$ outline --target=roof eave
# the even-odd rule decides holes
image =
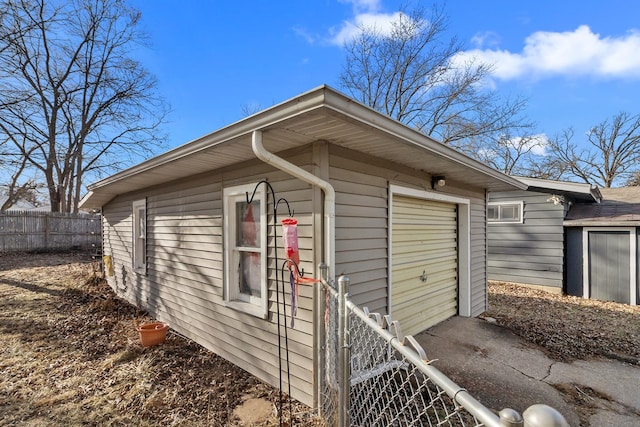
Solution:
[[[594,201],[598,203],[601,201],[602,197],[598,188],[598,187],[585,183],[577,183],[565,181],[546,180],[544,179],[524,177],[515,177],[520,181],[528,185],[528,190],[550,193],[558,192],[572,195],[574,198],[586,201]]]
[[[322,92],[326,87],[322,86],[304,93],[292,99],[279,104],[189,142],[117,173],[109,177],[89,185],[88,189],[93,190],[130,177],[186,156],[193,154],[229,139],[261,129],[298,114],[318,108],[323,104],[319,100],[322,96]]]
[[[608,220],[567,220],[563,222],[563,226],[570,227],[636,227],[640,226],[640,221]]]
[[[435,154],[461,164],[489,176],[497,181],[519,189],[525,190],[528,186],[515,178],[498,171],[416,130],[411,128],[392,118],[383,115],[371,108],[358,103],[338,92],[332,90],[327,93],[327,107],[337,109],[340,113],[366,123],[371,126],[376,127],[407,142],[427,149]],[[430,141],[429,146],[416,142],[422,140]],[[488,186],[487,190],[493,190]]]
[[[118,195],[108,191],[106,187],[118,183],[190,155],[252,132],[274,126],[281,122],[318,109],[326,108],[355,121],[361,122],[429,152],[436,155],[469,168],[490,178],[486,186],[487,190],[492,191],[506,187],[517,189],[526,189],[526,185],[514,178],[504,174],[441,143],[401,123],[355,101],[325,85],[323,85],[201,137],[92,184],[88,186],[89,193],[81,200],[80,207],[84,209],[99,208]]]

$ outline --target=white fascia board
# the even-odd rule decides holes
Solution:
[[[515,177],[520,181],[531,187],[547,188],[553,190],[580,193],[587,194],[585,195],[591,194],[592,186],[586,183],[576,183],[572,182],[548,180],[536,178],[520,177]]]

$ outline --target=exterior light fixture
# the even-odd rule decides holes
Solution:
[[[446,180],[444,176],[432,176],[431,180],[432,188],[435,190],[446,185]]]

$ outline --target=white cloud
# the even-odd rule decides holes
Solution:
[[[342,3],[352,4],[355,12],[358,13],[363,12],[370,12],[375,11],[380,9],[381,5],[381,0],[341,0]]]
[[[455,61],[462,61],[471,58],[494,64],[494,78],[505,80],[527,77],[540,78],[548,76],[587,76],[610,77],[640,77],[640,32],[634,30],[621,37],[604,37],[591,31],[588,26],[583,25],[570,32],[536,32],[527,37],[522,52],[518,53],[495,49],[475,49],[461,53]],[[479,37],[475,42],[482,41]]]
[[[474,46],[479,49],[485,46],[497,46],[499,43],[499,36],[495,32],[487,31],[488,32],[483,32],[475,34],[472,38],[471,41]]]
[[[521,151],[525,151],[529,150],[533,154],[541,156],[546,156],[546,149],[549,143],[549,140],[546,134],[536,134],[524,138],[520,137],[513,138],[509,140],[510,145],[515,148],[521,147]]]
[[[315,37],[311,34],[304,28],[300,27],[294,27],[293,30],[298,36],[302,38],[309,44],[314,44],[316,40],[316,37]]]
[[[351,21],[344,21],[338,29],[334,28],[330,31],[332,36],[330,42],[341,46],[354,38],[360,33],[362,28],[372,28],[384,35],[390,34],[393,26],[393,22],[398,20],[401,16],[401,12],[396,12],[392,14],[376,13],[363,13],[357,14]]]

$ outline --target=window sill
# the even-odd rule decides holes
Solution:
[[[261,306],[254,304],[238,300],[226,300],[223,302],[226,307],[228,307],[262,319],[267,319],[267,314],[266,309]]]

